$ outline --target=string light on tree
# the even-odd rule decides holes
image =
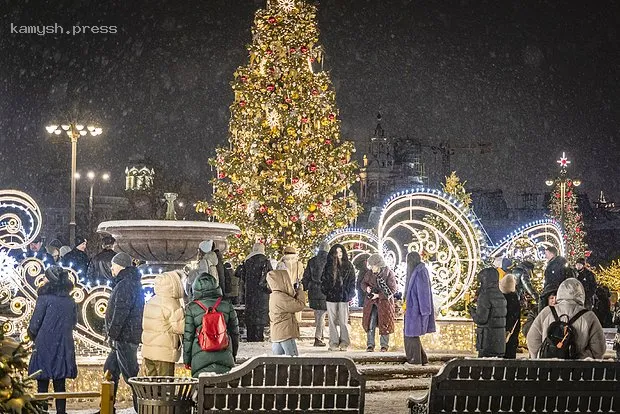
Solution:
[[[564,231],[564,235],[566,244],[566,258],[572,266],[579,257],[587,257],[590,253],[584,240],[586,234],[584,230],[583,216],[578,210],[576,189],[581,185],[581,180],[572,179],[567,176],[567,168],[571,163],[564,151],[561,158],[557,162],[560,166],[560,175],[554,179],[547,179],[545,182],[547,186],[553,187],[549,204],[550,216],[559,221]]]
[[[252,44],[248,47],[249,63],[236,69],[232,86],[234,95],[229,126],[229,146],[217,149],[217,156],[209,162],[217,169],[212,202],[197,203],[196,210],[207,212],[218,220],[235,224],[241,229],[241,234],[230,240],[231,256],[244,256],[256,240],[265,240],[268,255],[289,244],[297,246],[302,255],[310,255],[314,246],[329,233],[352,222],[359,212],[355,195],[349,189],[357,178],[357,164],[352,160],[353,144],[342,140],[334,90],[328,74],[322,70],[323,53],[318,41],[316,7],[303,0],[268,0],[266,8],[257,11],[254,22]]]

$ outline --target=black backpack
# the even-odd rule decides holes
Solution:
[[[547,336],[542,343],[538,353],[538,358],[577,359],[576,340],[576,332],[572,325],[576,320],[589,310],[583,309],[569,319],[565,313],[559,317],[554,306],[550,306],[552,314],[555,320],[549,326],[547,330]],[[566,321],[562,320],[564,316]]]

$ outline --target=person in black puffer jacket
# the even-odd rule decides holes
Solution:
[[[329,248],[329,244],[324,241],[319,244],[319,250],[316,256],[310,259],[303,275],[302,282],[304,289],[308,291],[309,305],[314,311],[315,321],[315,336],[314,347],[323,347],[327,345],[323,342],[323,335],[325,323],[325,316],[327,311],[325,294],[321,290],[321,279],[323,270],[327,259]]]
[[[511,274],[507,274],[499,281],[499,288],[507,302],[506,329],[506,348],[504,356],[505,359],[515,359],[519,343],[519,333],[521,328],[520,321],[521,308],[518,294],[516,292],[516,278]]]
[[[329,331],[329,350],[333,351],[336,350],[347,351],[350,341],[347,323],[348,323],[349,301],[355,296],[355,272],[353,266],[348,259],[346,249],[341,244],[336,244],[330,249],[322,275],[321,280],[321,291],[326,295],[326,306],[328,311]],[[340,331],[336,328],[339,327]]]
[[[505,352],[505,339],[507,307],[507,302],[503,295],[499,289],[499,272],[494,268],[485,268],[477,275],[480,282],[480,288],[476,305],[469,308],[469,311],[473,320],[476,324],[476,348],[478,351],[478,357],[502,357]]]
[[[247,342],[264,342],[264,328],[269,322],[269,295],[271,291],[267,285],[266,276],[272,269],[271,263],[265,253],[265,246],[261,243],[255,243],[250,254],[246,258],[246,259],[237,269],[235,273],[240,280],[243,287],[243,302],[245,306],[244,320],[247,331]]]
[[[104,364],[104,371],[110,371],[114,385],[115,398],[121,373],[126,383],[129,378],[137,376],[139,369],[137,358],[137,349],[141,342],[144,305],[144,295],[141,283],[141,277],[136,267],[132,266],[132,258],[127,254],[121,252],[113,257],[111,269],[115,284],[109,299],[105,319],[106,332],[111,351]],[[134,408],[137,413],[137,402],[135,394],[133,394],[133,402]]]

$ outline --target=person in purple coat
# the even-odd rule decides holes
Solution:
[[[50,379],[53,383],[54,392],[65,392],[65,379],[77,377],[77,370],[73,331],[77,323],[77,306],[70,294],[74,287],[66,270],[59,266],[52,265],[45,270],[46,282],[39,288],[35,308],[27,330],[29,338],[34,342],[34,349],[29,364],[28,373],[37,379],[37,391],[41,393],[48,392]],[[56,399],[56,413],[61,414],[66,414],[66,399]]]
[[[408,364],[418,364],[425,365],[429,362],[420,340],[420,337],[428,333],[431,333],[436,331],[431,283],[428,271],[424,263],[422,263],[419,253],[415,252],[409,252],[406,258],[407,266],[407,276],[405,290],[404,340],[406,358]]]

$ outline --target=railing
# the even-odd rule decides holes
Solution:
[[[104,375],[104,379],[101,383],[101,391],[71,392],[61,392],[39,393],[33,394],[34,399],[39,400],[77,399],[84,398],[96,398],[100,397],[100,414],[113,414],[114,406],[114,384],[111,380],[111,376],[108,370]]]

